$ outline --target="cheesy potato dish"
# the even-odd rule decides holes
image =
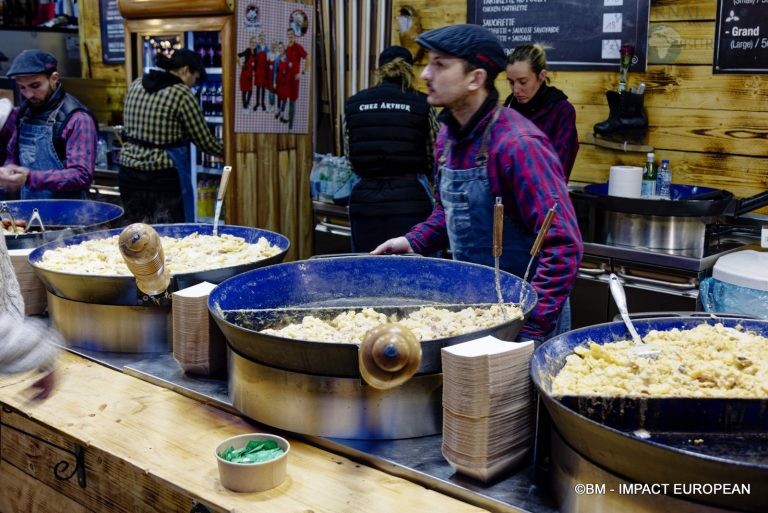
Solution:
[[[552,394],[557,396],[570,395],[683,397],[700,398],[708,397],[729,398],[765,398],[768,394],[768,338],[738,329],[726,327],[719,323],[714,325],[704,323],[689,330],[650,331],[642,340],[660,352],[657,359],[641,357],[631,351],[635,345],[632,341],[598,344],[591,341],[585,346],[578,346],[566,359],[566,364],[552,381]]]
[[[504,305],[493,305],[487,308],[469,307],[456,311],[430,306],[422,307],[402,318],[392,315],[388,316],[371,308],[366,308],[359,311],[348,310],[329,320],[323,320],[314,316],[305,316],[300,323],[293,323],[278,329],[263,329],[261,333],[293,339],[340,343],[361,343],[368,331],[383,323],[396,322],[410,329],[419,340],[429,340],[459,335],[495,326],[509,320],[523,318],[521,309],[515,305]]]
[[[196,232],[182,238],[161,236],[161,241],[165,259],[165,264],[171,274],[196,272],[245,264],[264,259],[279,253],[281,249],[262,237],[254,244],[248,243],[241,237],[223,234],[217,236],[203,235]],[[124,261],[118,246],[119,235],[102,239],[87,240],[79,243],[45,251],[38,265],[43,268],[63,272],[79,274],[113,276],[132,275]]]

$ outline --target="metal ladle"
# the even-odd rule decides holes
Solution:
[[[642,341],[629,316],[628,312],[625,292],[622,284],[617,274],[611,273],[609,277],[610,289],[614,300],[619,310],[621,316],[635,344],[632,353],[638,356],[649,358],[658,358],[659,351],[650,347]]]

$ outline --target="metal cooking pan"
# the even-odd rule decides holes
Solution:
[[[81,302],[114,305],[144,305],[141,294],[137,289],[134,276],[101,276],[54,271],[42,268],[39,264],[45,251],[71,245],[75,245],[87,240],[101,239],[119,235],[123,228],[86,233],[44,244],[31,252],[29,256],[29,261],[35,272],[50,292],[62,298]],[[258,261],[240,265],[189,273],[172,274],[168,291],[173,292],[206,281],[213,283],[218,283],[236,274],[283,261],[290,244],[289,240],[283,235],[270,231],[248,227],[224,225],[218,227],[219,234],[226,234],[244,238],[247,242],[256,243],[261,236],[280,248],[280,252],[274,256]],[[213,226],[209,224],[189,224],[152,225],[160,236],[182,238],[196,232],[205,235],[211,235]]]
[[[20,200],[4,202],[15,220],[29,221],[36,207],[46,231],[40,232],[37,223],[32,226],[36,231],[9,235],[4,236],[9,249],[21,249],[37,247],[45,243],[101,228],[106,228],[123,216],[123,207],[109,203],[84,200]]]
[[[768,399],[720,399],[589,397],[554,397],[551,393],[551,380],[560,370],[575,347],[591,340],[601,344],[629,338],[626,328],[620,321],[578,329],[553,338],[535,350],[531,367],[532,379],[556,429],[571,446],[586,458],[628,480],[645,483],[721,484],[726,483],[749,484],[752,492],[748,495],[698,494],[687,497],[692,500],[726,508],[752,512],[765,511],[768,486]],[[689,329],[704,322],[718,322],[731,327],[738,325],[768,337],[768,321],[715,317],[709,320],[698,317],[661,317],[633,321],[641,337],[651,330]],[[650,438],[640,438],[646,432],[650,433]]]
[[[600,209],[617,212],[653,216],[694,217],[702,217],[726,215],[738,216],[768,205],[768,191],[747,198],[735,199],[732,193],[725,190],[691,185],[671,184],[671,199],[645,198],[629,198],[608,195],[608,183],[586,185],[582,190],[573,190],[569,192],[574,199],[585,200]]]
[[[347,343],[333,343],[291,339],[258,333],[265,326],[250,322],[241,310],[307,307],[340,307],[395,305],[419,305],[429,303],[493,303],[497,301],[494,269],[486,266],[429,257],[387,255],[383,256],[358,256],[316,259],[281,264],[247,272],[221,282],[209,295],[208,306],[215,320],[224,333],[231,348],[240,355],[252,361],[291,371],[326,376],[359,378],[358,345]],[[511,320],[493,327],[460,336],[421,342],[422,356],[417,375],[440,372],[440,348],[490,334],[506,340],[515,340],[524,320]],[[504,301],[520,303],[526,317],[537,303],[536,293],[532,286],[518,277],[501,271],[500,283]]]
[[[654,216],[695,217],[715,216],[724,214],[725,210],[734,200],[733,194],[725,190],[696,186],[676,184],[671,185],[671,200],[652,198],[631,198],[608,195],[608,183],[587,185],[581,190],[572,190],[571,195],[577,199],[586,200],[596,208],[616,212]]]

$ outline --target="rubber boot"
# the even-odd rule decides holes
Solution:
[[[609,118],[594,125],[594,133],[608,138],[643,140],[648,128],[648,118],[643,105],[644,95],[625,91],[621,93],[614,91],[606,91],[609,108]]]

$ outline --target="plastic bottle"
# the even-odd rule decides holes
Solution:
[[[99,168],[104,169],[108,168],[107,145],[106,141],[103,137],[99,137],[97,144],[97,151],[96,156],[95,167]]]
[[[656,194],[662,199],[671,199],[671,169],[668,159],[663,159],[657,173]]]
[[[656,196],[656,185],[657,171],[654,162],[655,154],[651,152],[647,154],[647,160],[643,171],[641,187],[641,197],[646,198],[651,198]]]

